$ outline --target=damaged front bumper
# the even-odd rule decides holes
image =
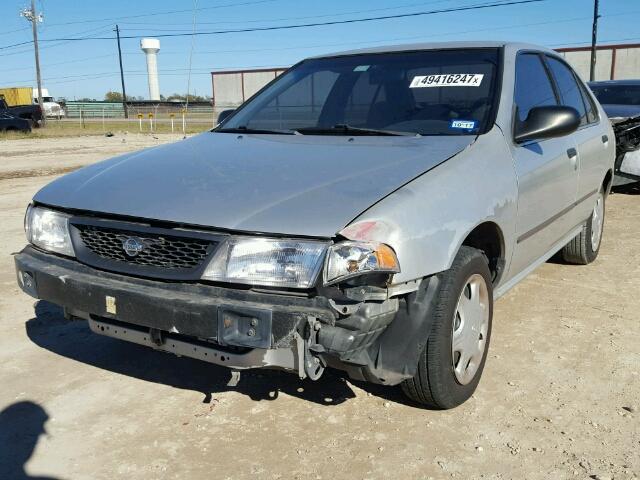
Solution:
[[[616,177],[614,183],[616,186],[640,181],[640,117],[633,117],[624,119],[612,119],[613,127],[616,139],[616,152],[615,171]]]
[[[18,283],[28,295],[62,306],[67,317],[86,319],[93,332],[143,345],[162,351],[193,358],[239,370],[253,368],[275,368],[289,370],[304,378],[318,379],[327,365],[347,371],[354,378],[388,384],[399,383],[408,373],[404,367],[395,375],[377,374],[383,366],[377,364],[376,345],[383,333],[396,317],[399,303],[397,299],[388,299],[372,302],[357,302],[349,306],[349,314],[340,314],[334,302],[323,296],[289,293],[272,293],[247,289],[229,288],[194,282],[174,282],[151,280],[98,270],[74,260],[43,252],[29,246],[14,257]]]

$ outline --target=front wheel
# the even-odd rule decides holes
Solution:
[[[456,407],[468,399],[474,392],[479,382],[484,366],[491,333],[493,301],[493,294],[491,276],[485,255],[479,250],[463,246],[456,257],[451,268],[439,275],[441,283],[435,300],[437,304],[434,310],[433,326],[424,349],[420,355],[415,376],[403,382],[402,389],[408,397],[417,402],[436,409],[446,409]]]
[[[605,204],[606,197],[603,189],[600,189],[597,195],[596,201],[590,217],[583,226],[581,232],[562,248],[562,255],[564,260],[569,263],[584,265],[591,263],[597,258],[601,243],[604,226]]]

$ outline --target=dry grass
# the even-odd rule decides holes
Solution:
[[[124,120],[107,120],[103,123],[100,119],[84,120],[82,126],[79,121],[65,120],[61,121],[49,120],[46,127],[33,129],[31,133],[27,133],[11,131],[7,132],[0,132],[0,141],[7,140],[44,138],[53,138],[79,136],[103,135],[109,132],[116,133],[128,132],[133,133],[150,133],[150,125],[148,120],[143,120],[141,131],[138,119]],[[188,121],[186,127],[186,134],[193,134],[212,129],[212,122],[199,119],[194,121]],[[158,134],[172,133],[170,120],[162,119],[154,124],[153,133]],[[182,124],[177,119],[174,123],[174,133],[182,133]]]

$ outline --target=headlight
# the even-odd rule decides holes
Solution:
[[[324,279],[324,284],[331,284],[364,274],[369,273],[381,272],[396,273],[400,272],[400,267],[395,252],[387,245],[375,242],[362,242],[346,241],[332,245],[328,251],[325,264]]]
[[[222,244],[201,278],[214,281],[295,288],[312,288],[322,266],[323,256],[327,246],[324,242],[251,237],[232,237]]]
[[[69,230],[69,215],[39,207],[29,207],[26,214],[25,221],[25,229],[28,241],[34,245],[39,247],[45,250],[69,256],[75,255],[71,241]]]

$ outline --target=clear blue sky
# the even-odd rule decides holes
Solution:
[[[590,44],[593,0],[547,0],[538,3],[408,18],[296,29],[204,36],[194,37],[191,91],[201,95],[211,95],[210,71],[217,69],[287,66],[306,56],[341,50],[386,44],[449,40],[500,39],[526,41],[554,47]],[[40,27],[43,84],[54,97],[102,99],[107,90],[120,90],[116,40],[96,40],[76,42],[46,41],[50,39],[86,36],[110,37],[115,24],[119,23],[123,36],[138,36],[122,41],[126,85],[128,94],[147,97],[144,54],[139,49],[139,37],[161,34],[191,32],[194,2],[189,0],[115,0],[105,1],[37,0],[36,9],[44,13],[44,21]],[[209,31],[320,22],[399,14],[479,4],[488,0],[342,0],[197,0],[197,31]],[[0,86],[36,85],[32,44],[3,49],[9,45],[32,40],[28,22],[19,16],[19,10],[27,4],[27,0],[1,0],[0,5]],[[599,41],[603,43],[640,42],[640,0],[600,0]],[[159,56],[160,88],[163,95],[186,91],[189,54],[192,40],[187,36],[162,38]]]

